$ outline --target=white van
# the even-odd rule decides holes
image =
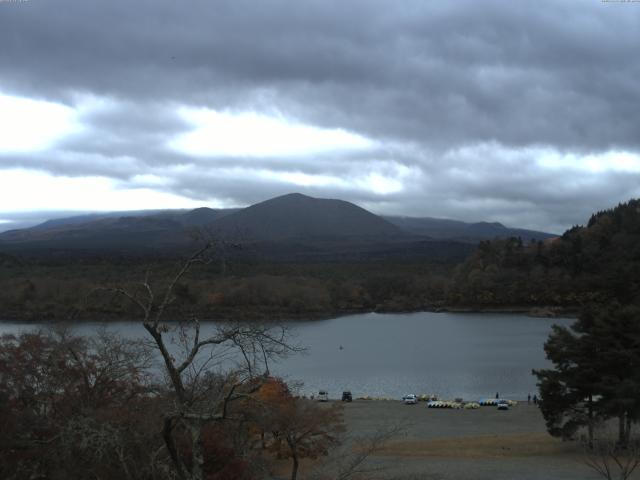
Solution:
[[[402,399],[404,403],[408,405],[412,405],[417,404],[417,396],[414,394],[407,394],[409,395],[405,395]]]
[[[324,391],[325,390],[320,390],[318,394],[317,400],[321,402],[328,402],[329,398],[328,396],[328,392]]]

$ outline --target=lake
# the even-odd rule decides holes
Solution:
[[[290,323],[297,344],[308,347],[307,353],[284,359],[271,370],[289,381],[304,381],[301,392],[309,395],[321,389],[328,390],[331,398],[339,398],[343,390],[352,390],[354,398],[365,395],[398,398],[407,393],[436,394],[444,398],[460,397],[470,400],[494,396],[497,391],[504,398],[523,399],[536,393],[535,379],[531,374],[532,368],[543,368],[549,365],[544,356],[543,345],[554,324],[569,325],[573,320],[534,318],[518,314],[420,312],[408,314],[359,314],[318,321],[299,321]],[[146,333],[139,322],[118,322],[106,324],[108,328],[130,337],[144,337]],[[5,322],[0,324],[0,333],[14,333],[38,326]],[[78,334],[88,335],[103,323],[84,323],[74,327]]]

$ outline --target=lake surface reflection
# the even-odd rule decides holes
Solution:
[[[343,390],[352,390],[354,397],[366,395],[398,398],[407,393],[421,393],[436,394],[444,398],[462,397],[469,400],[500,394],[504,398],[523,399],[537,391],[531,369],[548,367],[542,347],[554,323],[569,325],[573,320],[533,318],[516,314],[489,314],[420,312],[409,314],[361,314],[320,321],[302,321],[290,323],[297,343],[308,348],[307,353],[284,359],[271,370],[289,381],[303,381],[302,393],[316,393],[321,389],[328,390],[332,398],[338,398]],[[146,333],[139,322],[109,323],[106,327],[128,337],[144,337]],[[32,324],[0,323],[0,333],[14,333],[36,327]],[[78,334],[89,335],[103,324],[87,323],[74,327]]]

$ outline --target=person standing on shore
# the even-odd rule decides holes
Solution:
[[[529,405],[531,402],[531,394],[528,394],[527,401]]]

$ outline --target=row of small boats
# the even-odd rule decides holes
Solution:
[[[426,402],[428,408],[457,409],[478,409],[483,406],[497,406],[500,404],[505,404],[511,407],[517,405],[517,401],[505,399],[485,398],[475,402],[465,402],[460,399],[452,400],[441,400],[435,395],[421,394],[423,395],[415,395],[418,401]],[[358,398],[358,400],[387,401],[393,401],[393,398],[385,397],[363,396]]]

